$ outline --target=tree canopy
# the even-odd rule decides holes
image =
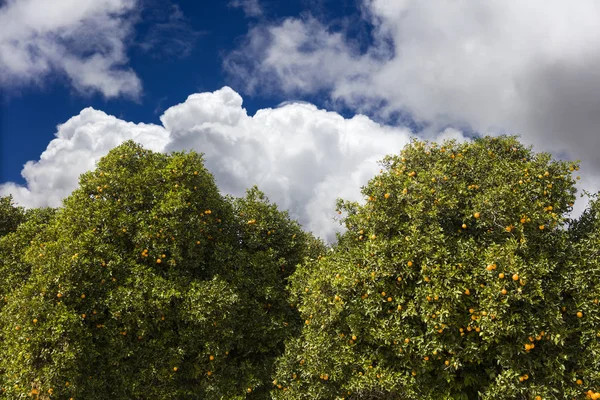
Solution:
[[[589,214],[578,245],[572,247],[567,216],[575,199],[574,179],[570,173],[578,168],[578,164],[552,160],[548,154],[531,152],[514,138],[481,138],[465,144],[413,142],[398,155],[384,158],[381,172],[362,189],[366,204],[339,201],[346,230],[333,252],[313,265],[304,265],[294,276],[293,292],[305,323],[301,335],[290,340],[278,367],[276,399],[329,398],[364,399],[476,399],[580,398],[585,388],[597,390],[600,384],[600,354],[597,349],[600,332],[598,253],[597,232],[597,211]]]
[[[96,169],[81,176],[78,188],[56,209],[23,209],[14,205],[10,197],[0,198],[0,392],[4,398],[77,399],[381,399],[600,399],[600,200],[594,195],[588,209],[576,220],[569,219],[575,200],[578,162],[561,161],[521,145],[516,137],[478,138],[465,143],[412,141],[400,154],[384,157],[381,172],[362,188],[364,202],[337,201],[345,231],[329,249],[252,186],[241,199],[222,195],[196,152],[154,153],[128,141],[100,160]]]
[[[43,232],[32,232],[26,222],[15,234],[3,237],[0,249],[13,240],[19,248],[20,277],[9,282],[0,311],[0,385],[8,398],[47,397],[93,399],[266,398],[269,392],[273,360],[283,351],[283,341],[299,327],[297,312],[289,306],[285,289],[286,279],[298,263],[319,252],[323,245],[304,231],[283,212],[279,211],[255,188],[244,198],[235,200],[222,197],[197,153],[158,154],[129,142],[118,147],[100,161],[96,170],[82,175],[79,186],[50,221],[43,225]],[[2,269],[13,269],[12,265],[2,263]]]

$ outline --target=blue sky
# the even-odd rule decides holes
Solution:
[[[160,113],[168,106],[184,101],[188,95],[195,92],[212,91],[229,84],[236,90],[236,83],[229,79],[222,67],[222,59],[248,31],[249,27],[254,26],[265,20],[276,21],[288,17],[311,13],[336,24],[346,19],[357,19],[360,4],[353,0],[325,1],[306,0],[274,1],[263,1],[260,5],[263,14],[257,16],[246,15],[242,7],[235,7],[225,1],[208,2],[204,1],[162,1],[152,0],[140,3],[146,8],[141,11],[140,20],[135,26],[135,37],[131,38],[132,44],[127,54],[130,59],[129,65],[134,69],[144,85],[139,99],[121,98],[106,99],[101,93],[84,94],[75,92],[63,76],[50,76],[43,86],[33,85],[5,90],[2,94],[0,113],[1,154],[0,181],[26,182],[20,175],[23,164],[29,160],[37,159],[54,135],[56,125],[62,123],[85,107],[93,107],[129,121],[153,123],[159,123]],[[251,115],[258,109],[275,106],[286,99],[278,93],[262,93],[244,98],[244,106]],[[158,24],[165,24],[171,14],[179,10],[184,17],[176,22],[180,30],[169,27],[160,32],[160,42],[150,43],[150,36]],[[363,41],[368,41],[368,24],[364,23],[351,34]],[[303,95],[293,100],[307,100],[323,106],[323,99],[313,95]],[[175,44],[180,41],[185,42],[186,51]],[[348,116],[352,111],[341,109]],[[151,45],[152,49],[144,49],[144,45]]]
[[[399,151],[414,136],[430,140],[467,140],[475,134],[520,134],[522,142],[561,158],[581,159],[584,172],[581,187],[595,192],[600,180],[600,161],[594,152],[600,145],[600,94],[600,6],[593,0],[584,0],[569,6],[558,0],[543,3],[474,1],[430,3],[413,0],[230,0],[222,2],[138,0],[8,0],[0,2],[0,195],[9,195],[26,207],[55,206],[77,186],[77,178],[117,144],[130,138],[155,151],[194,150],[206,153],[206,163],[223,191],[237,196],[255,183],[310,230],[328,238],[338,229],[332,221],[336,196],[359,200],[359,188],[379,169],[376,162],[388,153]]]

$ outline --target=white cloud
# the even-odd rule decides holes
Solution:
[[[131,32],[133,20],[128,16],[136,7],[136,0],[8,0],[0,8],[0,86],[11,87],[27,84],[44,84],[50,73],[56,72],[66,77],[78,92],[98,91],[106,97],[126,96],[137,97],[141,91],[141,82],[135,73],[127,66],[126,41]]]
[[[21,173],[27,183],[25,187],[10,182],[0,185],[0,196],[12,194],[16,202],[24,207],[60,206],[63,199],[77,187],[79,175],[87,171],[95,168],[95,163],[111,149],[124,141],[132,139],[155,151],[162,151],[169,140],[168,132],[162,127],[151,124],[136,124],[124,121],[91,108],[86,108],[63,124],[57,127],[56,138],[50,142],[38,161],[27,161]]]
[[[286,95],[328,93],[331,101],[371,115],[384,118],[398,111],[408,112],[416,121],[429,123],[434,133],[447,126],[468,126],[479,132],[493,134],[503,133],[520,134],[524,143],[535,145],[535,150],[582,160],[582,168],[589,176],[584,186],[597,192],[600,181],[600,158],[595,154],[600,146],[600,112],[600,4],[594,0],[584,0],[568,4],[560,0],[520,2],[496,0],[483,2],[467,0],[435,2],[411,0],[363,0],[363,18],[368,19],[374,28],[371,47],[362,51],[340,31],[312,18],[289,18],[274,24],[257,26],[250,31],[244,43],[225,60],[225,69],[246,84],[246,91],[278,91]]]
[[[172,107],[163,114],[161,120],[173,139],[167,150],[195,149],[204,152],[207,166],[223,190],[239,197],[248,186],[256,184],[281,207],[288,210],[308,229],[331,240],[336,226],[332,219],[335,215],[335,198],[340,197],[358,200],[360,187],[379,170],[377,161],[390,152],[398,152],[410,140],[410,130],[382,126],[363,116],[346,119],[336,113],[324,111],[305,103],[291,103],[275,109],[261,109],[251,118],[242,107],[242,98],[228,87],[213,93],[192,94],[184,103]]]
[[[379,169],[377,161],[387,154],[399,151],[410,139],[409,129],[381,126],[363,115],[347,119],[336,113],[318,109],[313,105],[305,103],[290,103],[274,109],[261,109],[253,116],[248,116],[242,105],[241,96],[227,86],[214,92],[193,94],[184,102],[168,108],[161,117],[163,126],[127,122],[88,107],[58,127],[56,137],[49,145],[38,161],[29,161],[21,172],[28,184],[24,187],[9,183],[0,185],[0,195],[13,194],[17,203],[30,207],[45,206],[60,206],[62,198],[76,188],[79,174],[94,168],[96,162],[112,148],[130,138],[155,151],[194,150],[205,153],[206,167],[214,174],[221,191],[238,196],[255,183],[282,209],[286,209],[308,229],[331,241],[340,226],[334,221],[336,197],[359,200],[359,190]]]

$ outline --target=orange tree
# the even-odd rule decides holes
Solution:
[[[0,309],[1,309],[9,293],[24,282],[30,274],[31,266],[26,260],[25,254],[30,245],[32,240],[42,232],[54,215],[56,210],[51,208],[31,209],[25,211],[21,208],[13,205],[10,197],[0,198],[0,230],[4,230],[0,234]]]
[[[0,197],[0,238],[8,233],[15,231],[18,226],[24,219],[24,210],[21,208],[14,205],[13,201],[11,196],[7,196],[3,197]]]
[[[570,347],[568,353],[578,355],[569,359],[571,370],[575,372],[570,378],[581,384],[586,390],[587,398],[600,399],[600,316],[598,312],[600,300],[600,202],[596,195],[580,219],[573,224],[569,233],[569,238],[573,245],[571,251],[571,261],[562,272],[564,279],[564,303],[561,311],[569,320],[573,327],[573,331],[567,340],[566,345]]]
[[[572,172],[578,164],[552,160],[549,155],[523,147],[515,137],[485,138],[462,144],[412,142],[397,156],[387,156],[382,162],[383,170],[362,189],[366,204],[339,201],[346,230],[333,251],[317,262],[298,268],[293,278],[293,293],[305,325],[300,336],[289,340],[272,385],[275,399],[453,399],[535,399],[576,398],[600,386],[597,330],[600,325],[598,305],[598,243],[596,238],[594,270],[585,267],[571,245],[566,215],[576,199]],[[586,287],[585,293],[578,293],[578,287]]]
[[[195,153],[160,154],[147,151],[129,141],[111,152],[99,162],[97,169],[81,176],[80,185],[46,224],[38,224],[38,233],[23,228],[19,242],[20,283],[5,291],[0,311],[0,387],[5,398],[115,399],[260,398],[268,397],[274,358],[282,352],[282,342],[297,330],[300,324],[296,310],[290,307],[285,289],[286,279],[297,263],[319,252],[322,246],[253,188],[243,200],[221,197],[209,172],[204,168],[201,156]],[[0,271],[12,268],[0,260]]]

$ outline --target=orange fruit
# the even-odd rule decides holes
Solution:
[[[512,278],[514,281],[518,281],[519,280],[519,276],[518,274],[514,274],[512,277]]]
[[[578,312],[576,313],[578,314],[576,314],[578,318],[582,318],[583,316],[582,312],[580,311]]]
[[[463,223],[462,226],[463,229],[466,229],[467,227],[467,225]]]
[[[479,212],[475,212],[473,215],[475,219],[476,217],[476,219],[480,218],[480,214]]]

